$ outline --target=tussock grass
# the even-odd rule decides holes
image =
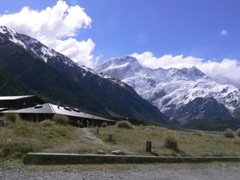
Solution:
[[[53,147],[58,147],[61,151],[61,146],[63,147],[75,140],[77,136],[80,136],[78,129],[69,125],[64,126],[57,123],[53,121],[47,120],[40,123],[34,123],[27,121],[22,120],[12,121],[6,121],[6,122],[4,127],[0,127],[0,135],[1,139],[0,144],[0,158],[16,158],[24,156],[28,152],[36,152],[49,150]]]
[[[103,122],[102,124],[101,122],[101,127],[103,127],[103,128],[108,126],[108,123],[107,122]]]
[[[119,128],[132,129],[134,129],[134,127],[130,122],[126,121],[120,121],[116,123],[116,127]]]
[[[177,140],[173,137],[171,136],[167,136],[164,142],[164,147],[170,149],[177,150],[178,148],[178,144]]]
[[[237,136],[240,137],[240,130],[239,128],[236,132]]]
[[[229,128],[225,130],[224,135],[226,138],[234,138],[234,133],[232,129]]]
[[[192,157],[201,156],[203,157],[208,156],[240,156],[240,150],[239,152],[240,145],[234,141],[234,138],[224,138],[224,132],[192,131],[188,131],[172,130],[167,128],[154,126],[145,126],[141,125],[136,127],[130,131],[127,129],[122,128],[118,128],[115,126],[109,126],[105,128],[100,129],[101,134],[96,134],[94,128],[89,129],[99,138],[102,139],[105,143],[123,151],[127,154],[152,155],[165,156],[194,156]],[[177,142],[177,149],[173,148],[166,148],[164,145],[166,138],[170,136],[173,137]],[[146,141],[150,139],[152,142],[152,153],[145,153]],[[111,131],[115,144],[108,142],[108,136]]]
[[[55,114],[53,117],[53,121],[54,121],[60,124],[65,125],[69,123],[69,118],[67,116],[59,114]]]
[[[224,132],[190,131],[171,130],[167,128],[154,126],[144,126],[142,125],[136,126],[132,129],[119,128],[116,126],[108,126],[104,128],[99,127],[99,133],[96,132],[96,127],[94,127],[83,129],[67,125],[63,125],[51,120],[46,120],[40,123],[34,123],[18,119],[19,120],[5,122],[5,126],[0,128],[0,134],[1,138],[0,145],[0,159],[17,159],[23,157],[28,152],[53,152],[76,153],[95,153],[110,154],[112,150],[122,150],[125,154],[165,156],[220,156],[240,156],[240,146],[239,139],[235,138],[224,138]],[[164,145],[165,139],[170,136],[173,137],[177,143],[177,148],[166,148]],[[104,142],[103,144],[95,141],[84,132],[84,130],[90,131],[91,133]],[[152,140],[152,153],[146,152],[146,143],[148,140]],[[114,143],[109,142],[109,134],[112,134]]]

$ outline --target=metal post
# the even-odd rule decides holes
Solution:
[[[150,140],[150,139],[146,141],[146,152],[151,152],[152,146],[152,142]]]
[[[96,134],[99,134],[99,130],[100,132],[98,125],[96,129]]]
[[[113,140],[113,136],[111,132],[109,134],[109,140],[108,138],[109,142],[111,142],[112,144]]]

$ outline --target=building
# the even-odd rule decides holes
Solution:
[[[106,122],[111,125],[116,123],[116,121],[83,112],[82,113],[79,109],[62,106],[44,102],[35,96],[6,96],[4,97],[0,97],[0,114],[13,113],[15,113],[19,114],[21,118],[32,121],[33,122],[39,122],[48,119],[52,119],[55,114],[57,114],[64,115],[68,117],[70,121],[70,124],[75,125],[77,125],[78,120],[86,126],[100,126],[102,122]]]
[[[24,96],[0,96],[0,109],[10,109],[14,110],[17,109],[30,107],[34,106],[38,104],[42,104],[45,102],[36,96],[34,95],[26,95]]]

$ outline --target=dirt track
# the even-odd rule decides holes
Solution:
[[[17,179],[38,180],[79,180],[79,179],[92,180],[98,179],[105,180],[121,179],[125,180],[145,180],[149,179],[174,180],[224,180],[238,180],[240,177],[240,164],[230,164],[167,164],[145,165],[105,165],[103,166],[99,165],[95,167],[89,166],[66,166],[57,168],[49,170],[47,166],[43,167],[37,167],[31,166],[22,169],[0,168],[0,180],[13,180]]]

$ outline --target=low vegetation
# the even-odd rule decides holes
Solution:
[[[85,126],[79,119],[77,122],[77,127],[82,128],[86,127]]]
[[[234,138],[234,133],[232,129],[229,128],[225,130],[224,135],[226,138]]]
[[[236,132],[237,136],[240,137],[240,130],[239,128]]]
[[[126,121],[120,121],[116,123],[116,127],[119,128],[132,129],[134,129],[134,127],[130,122]]]
[[[65,125],[69,123],[69,118],[67,116],[59,114],[55,114],[53,117],[53,121],[54,121],[60,124]]]
[[[154,126],[146,126],[140,125],[134,126],[127,122],[119,122],[114,126],[98,127],[100,128],[92,127],[83,129],[63,123],[59,124],[59,120],[46,120],[39,123],[34,123],[22,120],[16,115],[11,114],[11,116],[7,116],[0,118],[5,120],[5,126],[0,128],[0,134],[1,138],[0,147],[0,157],[2,160],[17,159],[21,159],[27,152],[54,152],[77,153],[94,153],[109,154],[114,150],[120,150],[125,154],[167,156],[236,156],[240,156],[240,143],[238,130],[233,138],[225,138],[226,134],[229,130],[222,132],[194,131],[174,130],[162,127]],[[146,152],[146,142],[150,140],[152,143],[152,152]],[[96,141],[85,132],[89,130],[91,134],[104,143],[100,143]],[[109,141],[109,135],[111,135],[112,141]],[[230,132],[234,135],[233,131]]]
[[[108,126],[108,123],[107,122],[103,122],[102,124],[101,122],[101,127],[103,127],[103,128]]]
[[[90,128],[90,131],[96,136],[105,142],[105,144],[109,145],[113,148],[123,150],[127,154],[151,155],[166,156],[200,156],[204,157],[209,156],[240,156],[240,150],[239,152],[240,144],[236,142],[239,140],[235,138],[224,138],[224,132],[218,132],[187,130],[174,130],[162,127],[154,126],[148,126],[138,125],[133,129],[129,131],[129,129],[121,128],[116,127],[118,126],[109,126],[105,128],[101,128],[99,133],[97,134],[95,128]],[[145,152],[146,148],[146,142],[151,139],[152,145],[152,153]],[[114,141],[109,143],[109,136],[110,132]]]
[[[15,113],[9,113],[4,116],[4,120],[7,122],[11,122],[15,123],[16,121],[20,119],[19,115]]]
[[[168,136],[168,138],[167,136],[164,142],[164,147],[170,149],[177,150],[178,148],[178,144],[177,140],[173,137],[172,136]]]

